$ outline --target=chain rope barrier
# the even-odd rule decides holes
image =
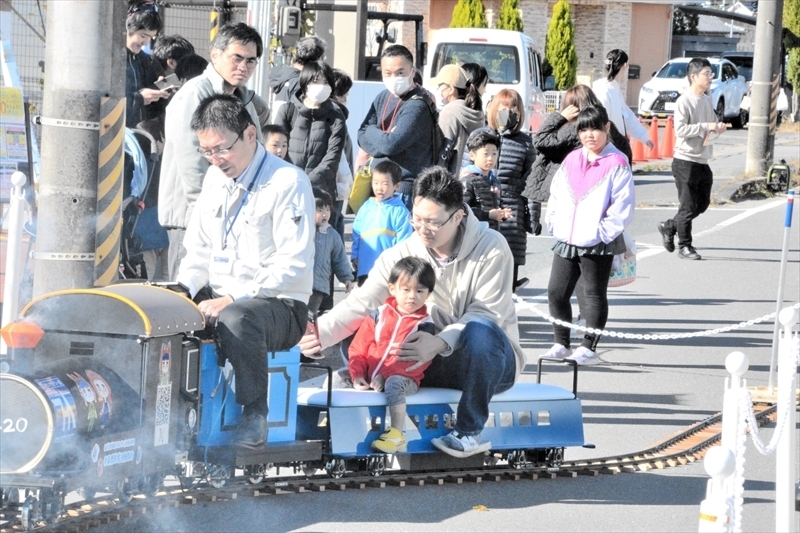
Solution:
[[[652,334],[638,334],[604,330],[600,330],[579,325],[557,319],[539,310],[532,304],[515,294],[511,297],[516,303],[532,311],[549,322],[561,326],[595,335],[600,335],[607,337],[634,340],[644,340],[648,341],[671,340],[709,336],[736,330],[764,322],[775,318],[777,313],[773,312],[758,318],[719,328],[680,334],[666,334],[662,335]],[[800,309],[800,303],[796,303],[791,307],[795,309]]]

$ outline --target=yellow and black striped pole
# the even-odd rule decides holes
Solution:
[[[119,257],[122,222],[121,209],[123,190],[124,144],[125,98],[116,98],[102,97],[101,102],[101,115],[98,154],[98,181],[95,240],[95,286],[106,286],[117,278],[120,261]]]
[[[210,42],[213,42],[218,32],[220,24],[220,13],[215,9],[210,12]]]

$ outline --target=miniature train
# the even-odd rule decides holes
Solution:
[[[386,429],[388,411],[383,393],[299,387],[300,350],[266,354],[269,371],[268,445],[265,450],[242,454],[229,444],[242,414],[235,400],[235,376],[218,362],[215,342],[195,333],[205,331],[204,319],[194,303],[169,289],[149,284],[120,284],[98,289],[70,290],[51,293],[34,300],[23,309],[20,320],[3,329],[12,356],[4,361],[0,381],[0,478],[3,507],[18,507],[24,519],[52,521],[59,516],[66,493],[79,490],[88,497],[97,492],[114,492],[122,499],[158,490],[166,475],[175,474],[187,482],[202,478],[219,487],[239,468],[250,480],[262,480],[270,466],[287,466],[308,473],[322,469],[335,478],[354,470],[378,475],[391,466],[406,470],[482,467],[487,457],[504,460],[514,467],[560,464],[565,447],[584,445],[581,403],[574,392],[556,386],[530,383],[520,384],[493,398],[483,438],[492,442],[492,453],[459,460],[440,453],[429,443],[432,438],[446,434],[453,428],[460,391],[427,388],[408,398],[406,429],[408,452],[389,457],[370,452],[370,443]]]

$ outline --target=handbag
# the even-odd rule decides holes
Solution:
[[[629,235],[627,231],[623,231],[623,238],[627,249],[624,253],[615,255],[613,259],[611,273],[610,271],[608,287],[614,287],[623,286],[634,282],[636,278],[636,253],[637,251],[634,239]]]
[[[370,197],[373,159],[371,156],[357,171],[354,177],[353,182],[348,201],[348,214],[356,214],[360,208]]]

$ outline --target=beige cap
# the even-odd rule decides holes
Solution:
[[[434,85],[446,84],[457,88],[464,89],[467,87],[467,76],[463,69],[457,65],[453,64],[448,64],[441,68],[436,77],[432,78],[429,82]]]

